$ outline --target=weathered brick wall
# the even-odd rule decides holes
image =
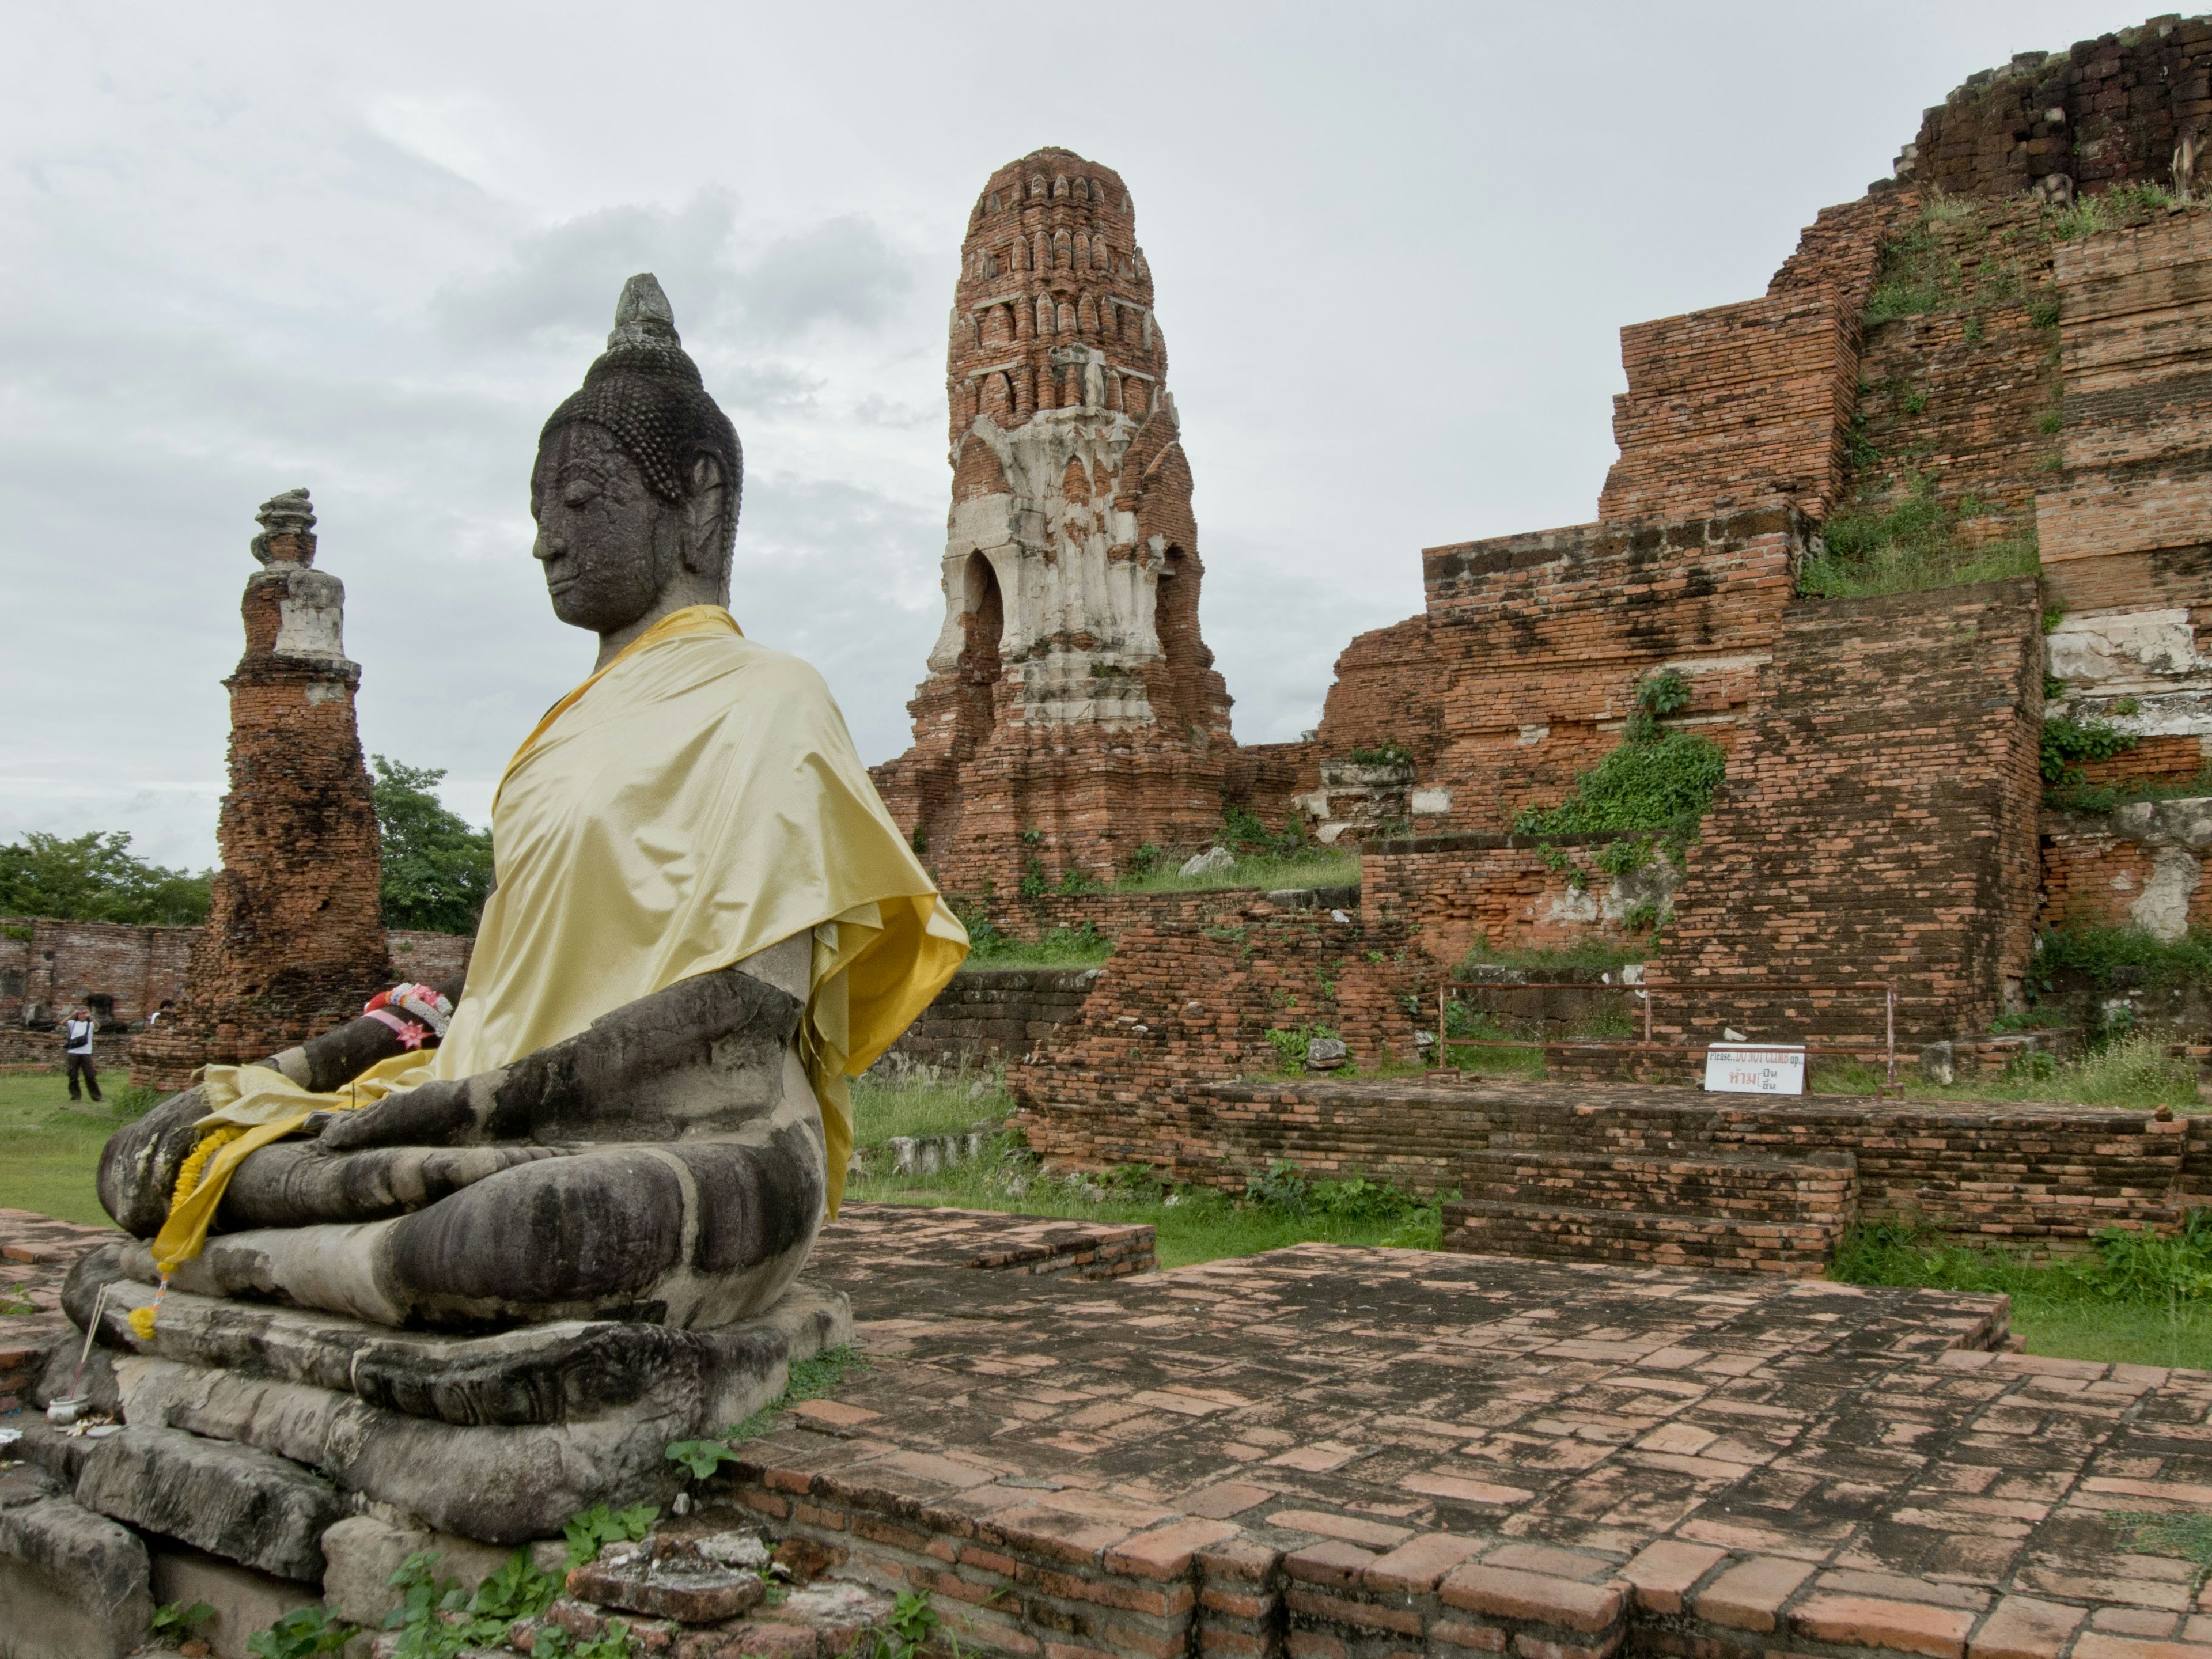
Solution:
[[[1991,201],[1922,220],[1918,196],[1893,191],[1890,198],[1911,206],[1889,228],[1895,236],[1926,238],[1949,273],[1949,287],[1935,309],[1867,323],[1863,331],[1854,466],[1837,514],[1876,514],[1933,505],[1947,515],[1954,543],[1968,550],[2036,534],[2035,493],[2048,482],[2057,441],[2046,428],[2057,413],[2060,385],[2051,313],[2052,242],[2040,208],[2031,200]]]
[[[180,993],[186,957],[198,929],[27,918],[0,920],[0,1024],[40,1024],[61,1018],[94,993],[113,997],[115,1019],[134,1023]]]
[[[2136,696],[2151,718],[2164,712],[2159,691],[2200,702],[2212,678],[2193,645],[2197,632],[2212,624],[2212,416],[2206,414],[2204,359],[2212,338],[2212,214],[2179,211],[2138,227],[2060,246],[2052,264],[2063,310],[2063,476],[2036,499],[2046,578],[2069,610],[2054,646],[2067,646],[2079,629],[2112,635],[2114,619],[2128,613],[2172,613],[2172,638],[2150,633],[2090,650],[2070,650],[2062,665],[2073,697],[2088,695],[2087,712],[2105,712],[2116,696]],[[2212,725],[2183,719],[2180,729],[2203,735]]]
[[[957,973],[896,1043],[890,1052],[906,1061],[938,1066],[958,1066],[1021,1059],[1078,1014],[1099,975],[1099,969],[966,969]]]
[[[1613,944],[1632,938],[1623,912],[1641,896],[1641,887],[1621,883],[1599,867],[1596,856],[1616,838],[1607,835],[1525,836],[1468,834],[1370,843],[1362,849],[1360,908],[1364,920],[1400,920],[1414,927],[1424,951],[1442,962],[1458,962],[1480,944],[1494,950],[1552,950],[1597,939]]]
[[[1457,1188],[1471,1198],[1515,1158],[1543,1164],[1580,1191],[1554,1194],[1558,1205],[1595,1208],[1612,1180],[1605,1159],[1686,1160],[1680,1180],[1715,1182],[1742,1199],[1753,1183],[1731,1180],[1726,1160],[1765,1160],[1809,1202],[1832,1200],[1836,1165],[1822,1175],[1814,1167],[1846,1154],[1855,1169],[1856,1214],[1919,1219],[1951,1235],[2064,1249],[2083,1248],[2106,1225],[2172,1229],[2212,1182],[2212,1121],[2118,1109],[2030,1105],[1909,1109],[1838,1096],[1775,1103],[1623,1083],[1599,1093],[1540,1082],[1432,1082],[1412,1077],[1346,1082],[1247,1078],[1158,1091],[1111,1111],[1042,1094],[1021,1119],[1031,1143],[1060,1168],[1149,1163],[1174,1182],[1240,1190],[1248,1176],[1289,1161],[1311,1178],[1383,1177],[1425,1197]],[[1778,1194],[1765,1219],[1787,1219],[1790,1200]]]
[[[1855,201],[1820,210],[1814,224],[1802,231],[1798,246],[1770,282],[1768,296],[1832,292],[1843,315],[1862,316],[1876,279],[1881,246],[1918,217],[1922,198],[1911,189],[1893,186],[1875,189]]]
[[[1805,526],[1784,504],[1665,524],[1592,525],[1425,550],[1425,615],[1355,639],[1339,659],[1316,748],[1333,756],[1395,741],[1413,754],[1422,787],[1449,795],[1437,824],[1448,831],[1503,831],[1522,807],[1553,805],[1620,740],[1638,680],[1665,667],[1681,672],[1690,683],[1692,702],[1672,721],[1702,727],[1725,744],[1755,688],[1792,592]]]
[[[197,927],[131,925],[36,918],[0,919],[0,1026],[58,1018],[95,993],[112,997],[118,1022],[141,1022],[163,1001],[181,999],[189,955],[201,934]],[[473,946],[472,937],[392,929],[385,934],[395,975],[436,984],[463,977]]]
[[[1199,1085],[1279,1067],[1281,1059],[1265,1033],[1321,1025],[1341,1036],[1356,1060],[1412,1060],[1421,995],[1443,977],[1443,969],[1414,945],[1402,923],[1336,923],[1325,913],[1284,915],[1265,902],[1237,902],[1231,899],[1200,922],[1139,926],[1126,934],[1075,1019],[1058,1027],[1036,1057],[1008,1070],[1021,1127],[1041,1155],[1090,1167],[1135,1161],[1173,1164],[1185,1139],[1176,1127],[1182,1105]]]
[[[433,985],[444,985],[465,978],[473,951],[474,935],[456,935],[412,930],[390,930],[385,934],[394,977]]]
[[[1683,518],[1780,497],[1809,517],[1819,518],[1840,489],[1845,465],[1844,433],[1854,410],[1859,352],[1858,313],[1824,287],[1800,289],[1623,328],[1621,349],[1630,390],[1614,398],[1613,432],[1621,453],[1608,474],[1599,507],[1602,520]]]
[[[361,670],[341,654],[341,586],[313,565],[313,514],[271,517],[284,498],[265,507],[254,553],[266,567],[249,579],[241,605],[247,649],[226,685],[231,693],[230,784],[217,826],[222,866],[214,881],[210,920],[191,951],[179,1018],[133,1044],[133,1079],[158,1090],[181,1088],[200,1064],[256,1060],[356,1015],[362,1002],[392,980],[380,914],[380,845],[353,704]]]
[[[2009,196],[2052,173],[2064,174],[2090,193],[2134,180],[2171,184],[2171,155],[2183,131],[2212,131],[2212,20],[2168,17],[2073,45],[2067,52],[2022,52],[2004,67],[1972,75],[1941,105],[1926,110],[1916,144],[1915,182],[1963,195]]]
[[[2031,951],[2037,884],[2041,689],[2039,600],[2031,578],[1971,586],[1869,599],[1802,602],[1792,609],[1757,716],[1747,724],[1675,898],[1675,917],[1650,978],[1657,989],[1728,989],[1686,1012],[1679,995],[1659,1002],[1657,1022],[1668,1033],[1707,1041],[1725,1024],[1784,1041],[1813,1031],[1866,1029],[1863,1006],[1792,996],[1768,1004],[1740,994],[1760,979],[1897,981],[1901,1034],[1931,1039],[1982,1026],[2020,992]]]

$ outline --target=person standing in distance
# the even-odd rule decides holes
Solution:
[[[89,1007],[79,1007],[65,1023],[64,1060],[70,1101],[81,1101],[80,1077],[93,1102],[102,1103],[93,1054],[94,1021]]]

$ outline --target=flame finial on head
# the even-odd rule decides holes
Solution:
[[[649,272],[634,275],[626,281],[615,308],[615,326],[606,340],[610,349],[623,345],[640,345],[664,341],[681,345],[673,323],[672,308],[655,276]]]

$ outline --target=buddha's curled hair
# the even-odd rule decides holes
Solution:
[[[592,364],[581,387],[555,410],[541,432],[540,447],[557,428],[579,421],[598,425],[611,434],[656,495],[674,506],[687,501],[691,465],[702,453],[720,461],[726,482],[728,509],[724,516],[721,551],[726,556],[732,547],[742,489],[742,450],[735,428],[706,391],[699,370],[680,343],[668,301],[653,275],[632,276],[623,289],[606,351]]]

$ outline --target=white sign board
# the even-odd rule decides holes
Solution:
[[[1714,1048],[1707,1049],[1705,1089],[1712,1091],[1802,1095],[1804,1091],[1805,1051],[1802,1047]]]

